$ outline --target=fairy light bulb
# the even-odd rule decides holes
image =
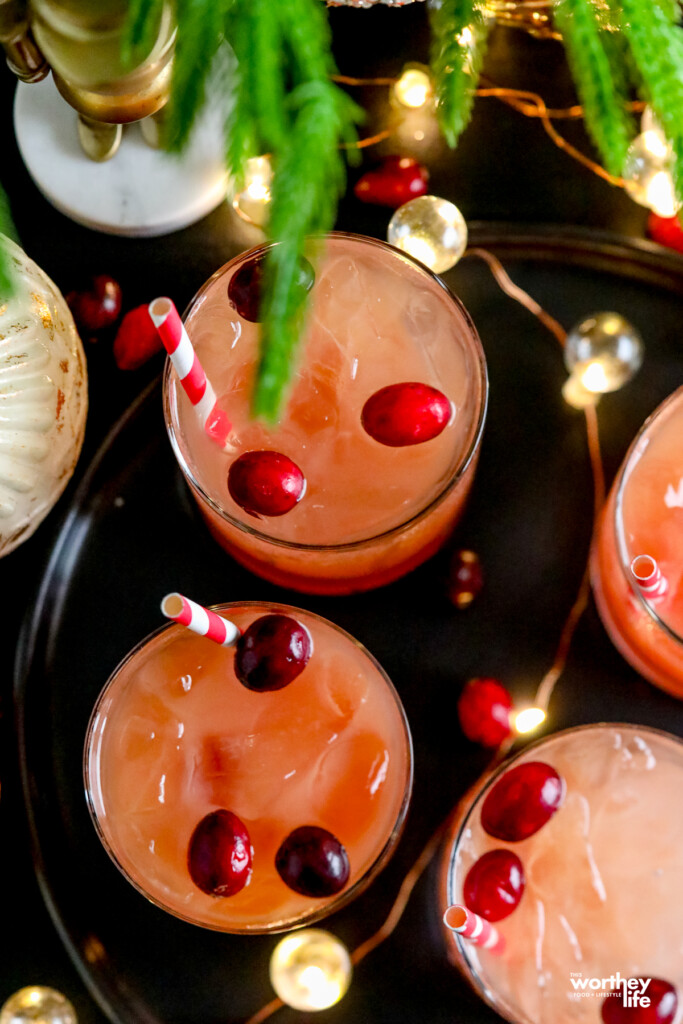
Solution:
[[[57,990],[44,986],[27,986],[13,993],[0,1008],[0,1024],[77,1024],[76,1012],[71,1002]]]
[[[276,946],[270,959],[270,979],[276,993],[281,1000],[292,1008],[303,1011],[316,1011],[325,1009],[335,1004],[345,995],[351,981],[352,967],[348,952],[343,943],[330,933],[319,929],[306,929],[286,935]]]
[[[516,732],[520,734],[526,734],[535,730],[546,720],[546,713],[540,707],[531,707],[518,712],[513,718],[513,726]]]
[[[419,65],[408,65],[403,71],[400,77],[393,87],[393,96],[399,104],[410,109],[416,109],[424,106],[431,98],[433,93],[431,79],[427,71]]]
[[[583,408],[596,402],[599,395],[619,389],[633,377],[642,364],[644,348],[639,332],[620,314],[613,312],[601,312],[588,317],[572,328],[567,335],[564,351],[564,361],[570,375],[563,388],[563,396],[568,403],[576,408]]]
[[[271,188],[273,173],[272,166],[268,154],[246,160],[244,175],[244,180],[239,190],[233,190],[231,198],[233,207],[241,218],[248,222],[260,227],[266,223],[268,217],[271,198]]]
[[[653,121],[653,126],[642,132],[634,140],[629,147],[623,173],[625,187],[631,198],[640,205],[647,207],[662,217],[673,217],[681,206],[676,197],[671,169],[673,156],[671,147],[662,132]]]
[[[387,235],[388,242],[412,256],[436,273],[442,273],[454,266],[464,254],[467,244],[467,225],[459,209],[447,200],[434,196],[421,196],[404,204],[396,210],[389,223]]]

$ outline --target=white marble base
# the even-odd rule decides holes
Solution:
[[[106,163],[91,162],[81,150],[78,138],[76,113],[59,94],[49,77],[39,84],[18,84],[14,108],[15,134],[24,163],[40,191],[62,213],[87,227],[111,234],[129,236],[159,236],[187,226],[203,217],[225,199],[227,187],[221,117],[209,109],[195,130],[190,144],[181,158],[155,150],[144,143],[139,124],[124,125],[123,139],[116,155]]]

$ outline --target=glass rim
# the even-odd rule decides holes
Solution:
[[[672,741],[683,750],[683,738],[667,731],[656,727],[630,722],[601,721],[573,726],[539,737],[482,775],[479,786],[466,811],[459,822],[456,834],[450,840],[446,873],[446,895],[449,906],[456,903],[454,880],[456,872],[455,858],[464,832],[474,811],[481,805],[486,795],[502,775],[517,763],[525,755],[557,740],[577,733],[607,729],[617,729],[648,732],[664,740]],[[502,996],[485,983],[480,974],[473,966],[467,954],[471,946],[459,933],[449,931],[457,947],[459,969],[476,993],[498,1013],[513,1024],[533,1024],[530,1018],[522,1014],[519,1008],[513,1006]]]
[[[309,925],[321,920],[345,906],[363,892],[386,864],[403,831],[412,794],[414,775],[414,756],[412,736],[407,715],[399,694],[386,671],[369,650],[341,626],[314,612],[280,602],[243,600],[210,605],[208,609],[223,614],[233,609],[251,609],[307,616],[338,632],[364,655],[378,673],[393,699],[402,726],[406,761],[406,777],[403,796],[395,821],[383,845],[365,871],[352,885],[311,913],[269,924],[226,928],[217,923],[207,923],[171,907],[145,889],[121,863],[102,827],[92,792],[90,764],[99,712],[122,670],[151,642],[165,633],[186,631],[187,627],[174,621],[166,622],[137,642],[115,667],[97,697],[88,722],[84,744],[82,766],[85,797],[90,817],[102,846],[122,875],[146,900],[167,913],[190,924],[223,934],[258,935],[274,934]]]
[[[170,405],[170,384],[175,372],[168,355],[164,366],[162,388],[164,420],[173,452],[186,480],[201,499],[222,521],[259,541],[292,551],[310,551],[330,553],[350,552],[380,543],[407,530],[425,518],[447,498],[467,472],[479,450],[488,408],[489,386],[486,358],[477,330],[467,309],[441,278],[413,257],[387,242],[372,237],[350,232],[334,231],[325,234],[308,236],[311,240],[346,239],[362,242],[391,252],[433,280],[453,304],[464,322],[473,351],[475,371],[478,371],[479,400],[477,414],[470,427],[467,447],[438,493],[408,518],[385,530],[352,541],[326,544],[307,543],[275,537],[230,513],[209,495],[190,468],[184,456],[178,439]],[[232,266],[269,249],[279,243],[265,242],[239,254],[215,271],[194,295],[183,314],[183,322],[213,282],[224,275]]]
[[[633,598],[654,623],[675,643],[683,646],[683,638],[662,619],[655,608],[632,582],[630,571],[631,560],[627,548],[623,518],[623,506],[625,494],[631,473],[641,456],[638,452],[639,447],[646,434],[659,419],[664,414],[679,401],[683,404],[683,385],[681,385],[653,410],[643,423],[629,447],[620,467],[615,485],[614,510],[612,520],[619,559],[620,569]]]

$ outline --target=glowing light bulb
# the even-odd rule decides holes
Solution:
[[[623,173],[625,187],[632,199],[639,204],[653,210],[659,215],[665,217],[674,216],[681,206],[676,197],[671,169],[673,157],[672,148],[658,127],[652,127],[638,135],[629,147]]]
[[[394,97],[402,106],[414,109],[422,107],[431,99],[433,93],[431,79],[427,71],[420,66],[410,65],[405,68],[393,88]]]
[[[319,929],[306,929],[286,935],[273,950],[270,963],[270,979],[276,993],[283,1002],[296,1009],[304,1011],[315,1011],[325,1009],[335,1004],[345,995],[351,981],[352,967],[347,949],[334,935]]]
[[[467,244],[467,226],[459,209],[447,200],[434,196],[421,196],[404,204],[396,210],[389,223],[387,237],[389,243],[411,255],[436,273],[442,273],[456,264],[465,251]]]
[[[597,404],[600,396],[596,393],[587,389],[583,384],[580,378],[580,374],[573,372],[567,379],[562,388],[562,395],[567,404],[573,408],[581,410]]]
[[[569,404],[577,408],[585,408],[592,400],[581,392],[595,395],[618,390],[633,377],[642,364],[644,349],[639,332],[620,314],[613,312],[601,312],[588,317],[572,328],[567,335],[564,352],[564,362],[571,376],[563,388],[563,395]]]
[[[248,159],[245,168],[244,181],[239,189],[233,188],[230,196],[233,207],[240,217],[250,223],[260,227],[266,223],[268,217],[271,194],[270,190],[273,174],[270,158],[266,155]]]
[[[542,709],[537,707],[531,707],[521,711],[514,716],[514,725],[515,731],[521,734],[525,734],[533,731],[541,725],[545,721],[546,715]]]
[[[28,986],[13,993],[0,1008],[0,1024],[38,1024],[77,1024],[76,1012],[71,1002],[57,990],[44,986]]]

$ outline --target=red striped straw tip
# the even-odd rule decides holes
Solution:
[[[231,621],[176,592],[166,595],[161,602],[161,611],[166,617],[183,625],[199,635],[204,636],[222,646],[233,646],[241,634],[240,629]]]
[[[663,595],[667,591],[668,583],[656,561],[651,555],[642,554],[634,557],[630,567],[634,580],[641,592],[644,596],[655,597]]]
[[[502,953],[505,948],[505,941],[494,926],[475,913],[460,905],[453,905],[447,909],[443,916],[443,920],[447,927],[473,944],[493,953]]]
[[[159,297],[149,304],[148,311],[184,390],[207,434],[215,441],[226,448],[231,447],[229,441],[232,425],[226,414],[218,405],[215,393],[201,364],[175,305],[169,297]]]

